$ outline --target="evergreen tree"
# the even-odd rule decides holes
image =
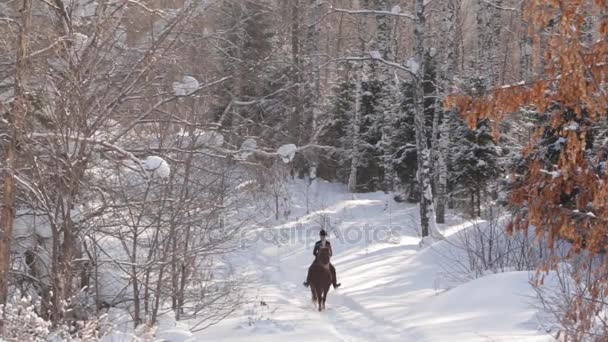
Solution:
[[[400,105],[400,113],[392,123],[392,129],[389,149],[393,157],[392,166],[397,175],[405,193],[408,201],[418,201],[420,196],[419,189],[416,178],[417,164],[417,156],[416,133],[414,118],[415,114],[414,101],[414,89],[412,83],[403,83],[401,87],[402,97]],[[436,77],[435,67],[433,60],[429,54],[427,54],[423,86],[425,96],[424,103],[424,114],[428,145],[432,147],[433,123],[435,118],[441,116],[441,113],[436,105],[436,86],[434,81]]]
[[[499,163],[499,154],[500,150],[493,140],[491,128],[488,120],[478,120],[475,129],[470,129],[464,121],[459,118],[454,119],[453,137],[450,156],[452,156],[451,165],[452,165],[451,178],[453,186],[453,191],[467,193],[470,200],[469,204],[472,216],[477,217],[481,216],[481,205],[482,201],[488,194],[488,189],[492,182],[501,175],[502,169]]]
[[[379,147],[382,135],[377,113],[378,103],[381,98],[382,87],[379,81],[371,79],[361,81],[361,117],[360,136],[361,140],[359,166],[357,174],[358,191],[376,191],[382,187],[383,179],[382,158],[383,154]]]
[[[331,105],[331,110],[327,113],[329,122],[325,126],[319,138],[319,142],[324,145],[333,146],[337,147],[337,150],[329,155],[320,156],[319,171],[319,177],[330,180],[337,180],[344,183],[348,182],[350,168],[350,164],[352,159],[352,143],[353,139],[352,124],[355,115],[356,89],[356,83],[349,79],[345,79],[337,84],[333,90],[333,95],[330,99]]]
[[[417,159],[414,122],[413,95],[412,83],[403,83],[401,87],[403,96],[400,107],[400,114],[394,124],[393,134],[391,138],[391,149],[393,157],[394,169],[403,190],[408,201],[416,201],[419,195],[416,180]]]

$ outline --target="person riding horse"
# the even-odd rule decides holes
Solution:
[[[320,240],[316,242],[313,250],[313,254],[315,257],[315,259],[311,265],[312,266],[316,262],[316,258],[318,254],[320,249],[325,247],[329,249],[329,256],[332,257],[333,253],[330,242],[326,238],[327,234],[325,230],[322,229],[319,234],[320,234]],[[336,289],[342,285],[337,282],[336,271],[334,266],[330,262],[329,267],[332,275],[333,283],[333,287]],[[309,282],[308,275],[306,281],[302,284],[307,287],[311,284]]]

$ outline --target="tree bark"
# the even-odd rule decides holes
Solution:
[[[380,92],[378,105],[376,109],[378,117],[380,121],[382,158],[383,164],[383,190],[387,192],[393,190],[394,186],[394,170],[391,149],[390,149],[392,126],[393,112],[392,108],[395,102],[392,95],[396,92],[391,86],[392,82],[392,69],[387,65],[383,63],[378,63],[378,80],[381,88]],[[391,18],[387,15],[378,15],[376,18],[376,47],[379,53],[384,59],[389,61],[394,59],[391,52]],[[375,10],[384,11],[389,12],[391,10],[389,1],[385,0],[376,0]]]
[[[448,0],[443,3],[442,13],[443,12],[442,42],[445,47],[445,51],[442,55],[443,59],[442,63],[445,64],[445,72],[436,74],[441,77],[438,83],[441,84],[441,95],[445,96],[449,92],[456,70],[456,57],[457,53],[456,34],[456,16],[459,0]],[[445,223],[445,213],[447,198],[448,166],[447,166],[449,149],[449,123],[452,117],[452,111],[442,113],[441,122],[438,127],[439,135],[435,153],[436,153],[436,184],[435,188],[436,194],[436,223],[441,224]]]
[[[10,261],[10,248],[14,225],[16,192],[15,175],[17,167],[16,152],[23,123],[27,114],[28,106],[24,86],[27,70],[27,56],[29,48],[29,36],[31,25],[31,0],[22,0],[21,19],[16,58],[14,93],[15,99],[7,117],[10,127],[11,137],[6,149],[6,173],[3,186],[3,201],[0,216],[0,304],[7,303]],[[2,322],[0,318],[0,328],[2,328]]]
[[[417,156],[418,165],[417,176],[421,191],[420,206],[420,215],[421,233],[423,237],[429,236],[429,219],[432,209],[433,196],[431,186],[430,159],[430,152],[427,140],[424,105],[424,74],[425,66],[424,29],[425,23],[424,0],[416,0],[415,5],[415,26],[414,30],[415,42],[415,60],[418,66],[415,73],[414,84],[414,98]]]
[[[355,109],[353,115],[351,127],[352,140],[351,163],[349,176],[348,183],[348,189],[351,193],[356,192],[357,188],[357,170],[358,170],[360,154],[359,149],[360,118],[361,96],[361,83],[362,81],[360,75],[363,72],[359,72],[359,74],[356,80],[355,105]]]

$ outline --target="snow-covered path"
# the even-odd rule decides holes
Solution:
[[[417,209],[413,205],[395,203],[389,195],[378,193],[355,195],[348,194],[338,186],[326,183],[315,195],[324,202],[317,211],[271,228],[277,237],[278,243],[258,241],[251,248],[240,251],[239,263],[251,272],[253,301],[240,313],[196,335],[191,341],[205,340],[240,341],[540,341],[552,340],[549,336],[539,331],[535,318],[536,311],[531,305],[533,292],[527,283],[528,275],[524,272],[513,272],[493,275],[465,283],[454,282],[447,266],[450,261],[443,252],[452,247],[448,241],[439,242],[430,247],[420,248],[415,226]],[[327,304],[328,310],[321,313],[315,311],[310,301],[310,291],[302,286],[307,268],[312,260],[312,245],[320,217],[330,223],[335,265],[342,288],[330,291]],[[452,222],[442,228],[447,235],[468,226],[451,218]],[[310,231],[309,239],[293,237],[282,240],[286,233],[299,230]],[[381,233],[387,233],[390,226],[393,233],[391,240]],[[364,237],[366,232],[376,232],[376,236]],[[404,224],[397,228],[396,223]]]

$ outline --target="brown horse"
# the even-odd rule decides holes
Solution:
[[[330,263],[330,257],[329,248],[325,247],[320,248],[315,261],[310,267],[308,271],[308,278],[310,282],[310,286],[311,290],[313,303],[317,301],[318,310],[321,311],[325,309],[325,303],[328,291],[333,281],[332,275],[329,267]]]

